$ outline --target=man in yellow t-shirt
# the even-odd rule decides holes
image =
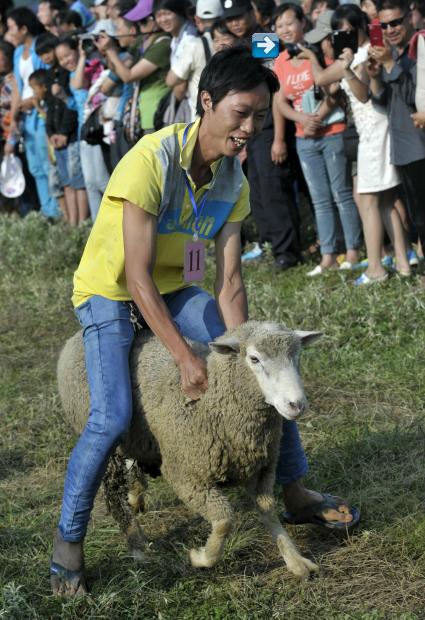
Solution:
[[[199,83],[198,108],[199,120],[190,126],[174,125],[142,138],[117,166],[110,180],[74,280],[73,304],[83,330],[90,398],[89,418],[68,463],[61,516],[55,539],[50,571],[52,588],[55,593],[74,595],[86,592],[84,569],[83,543],[94,500],[110,454],[129,425],[132,413],[132,397],[129,366],[129,356],[134,337],[132,313],[139,312],[139,317],[163,342],[180,370],[182,390],[192,399],[198,399],[207,388],[206,364],[194,352],[183,337],[206,343],[222,334],[226,328],[239,326],[248,319],[247,302],[240,262],[240,224],[249,211],[248,186],[236,157],[248,140],[260,131],[278,83],[276,76],[243,48],[232,48],[215,54],[204,70]],[[277,476],[291,518],[326,523],[328,527],[344,527],[354,519],[345,503],[336,498],[306,490],[301,480],[308,468],[295,421],[285,420]],[[202,277],[204,244],[215,243],[216,270],[215,299],[192,282]]]
[[[112,175],[74,279],[73,305],[83,330],[87,372],[90,390],[90,412],[88,422],[71,456],[66,476],[61,516],[55,539],[50,571],[53,592],[74,595],[87,591],[84,573],[83,543],[93,503],[111,452],[129,426],[132,413],[129,355],[134,336],[132,313],[139,312],[139,317],[163,342],[179,367],[183,392],[195,400],[207,389],[206,365],[194,352],[183,337],[208,343],[227,329],[247,321],[247,300],[240,267],[240,231],[242,221],[249,212],[249,189],[237,156],[248,140],[260,131],[273,94],[278,88],[277,77],[244,49],[229,49],[214,56],[201,77],[198,102],[199,119],[190,126],[177,124],[143,137],[119,163]],[[204,246],[215,242],[216,271],[215,299],[192,282],[202,277]]]

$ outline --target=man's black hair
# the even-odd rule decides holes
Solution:
[[[73,10],[66,9],[60,11],[56,14],[54,18],[54,22],[56,26],[66,25],[70,26],[71,25],[75,26],[75,29],[81,29],[83,26],[83,21],[80,13]]]
[[[253,0],[253,4],[254,4],[256,9],[260,14],[264,18],[272,18],[276,5],[274,0]]]
[[[263,64],[259,59],[253,58],[250,51],[244,46],[235,46],[216,53],[210,60],[203,70],[199,81],[197,107],[197,113],[202,117],[204,112],[201,102],[201,92],[206,91],[210,94],[213,108],[230,92],[245,92],[253,90],[263,83],[267,86],[271,96],[279,90],[279,82],[274,72]]]
[[[338,7],[332,15],[331,24],[332,29],[339,30],[342,26],[345,19],[353,29],[362,31],[367,34],[369,20],[366,14],[359,6],[352,4],[346,4]]]
[[[62,11],[67,9],[68,7],[67,3],[63,0],[39,0],[39,3],[45,3],[49,4],[51,12],[52,11]]]
[[[213,24],[210,30],[213,40],[214,38],[214,32],[217,31],[221,34],[226,35],[232,36],[235,40],[237,38],[236,37],[229,29],[224,19],[217,19]]]
[[[74,50],[78,50],[79,46],[79,41],[78,36],[73,34],[66,34],[58,38],[55,47],[56,48],[61,45],[65,45],[69,47],[70,49]]]
[[[378,0],[377,4],[377,8],[378,12],[384,10],[395,10],[399,9],[402,14],[407,15],[409,12],[409,7],[408,3],[404,0]]]
[[[295,15],[296,19],[301,22],[305,19],[305,15],[302,7],[298,4],[287,2],[289,3],[284,3],[277,7],[276,8],[273,14],[273,23],[281,16],[288,11],[292,11]]]
[[[50,52],[54,50],[57,44],[58,38],[50,32],[44,32],[37,38],[35,47],[35,51],[38,56]]]
[[[33,72],[29,77],[29,82],[34,81],[41,86],[45,86],[47,89],[49,85],[49,81],[48,72],[46,69],[38,69]]]
[[[187,17],[188,2],[185,0],[154,0],[152,12],[155,13],[160,10],[169,10],[186,19]]]
[[[10,10],[7,14],[7,19],[13,20],[19,29],[26,27],[29,35],[34,37],[40,34],[45,31],[45,29],[36,16],[29,8],[25,7],[18,7]]]

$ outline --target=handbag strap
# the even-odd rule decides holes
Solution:
[[[206,35],[202,35],[201,38],[202,43],[204,48],[204,52],[206,61],[206,63],[208,63],[211,57],[211,51],[206,37],[204,36]]]

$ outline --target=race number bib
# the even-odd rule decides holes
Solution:
[[[203,241],[189,241],[185,243],[184,264],[184,281],[187,282],[201,281],[204,277],[205,271],[205,246]]]

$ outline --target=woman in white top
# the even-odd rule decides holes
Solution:
[[[368,268],[355,282],[358,286],[383,281],[388,275],[381,263],[384,226],[393,243],[398,271],[402,275],[410,275],[410,268],[407,256],[407,237],[399,213],[395,207],[397,197],[395,189],[401,182],[397,171],[390,161],[389,127],[386,111],[376,108],[369,98],[367,66],[369,42],[367,35],[367,17],[358,6],[351,4],[339,6],[332,18],[332,27],[336,30],[357,30],[359,48],[355,55],[351,49],[346,48],[334,64],[324,70],[320,66],[311,50],[304,50],[300,57],[307,57],[312,61],[313,73],[316,84],[326,86],[338,81],[346,93],[350,103],[356,128],[359,135],[357,186],[358,207],[361,216],[368,259]]]

